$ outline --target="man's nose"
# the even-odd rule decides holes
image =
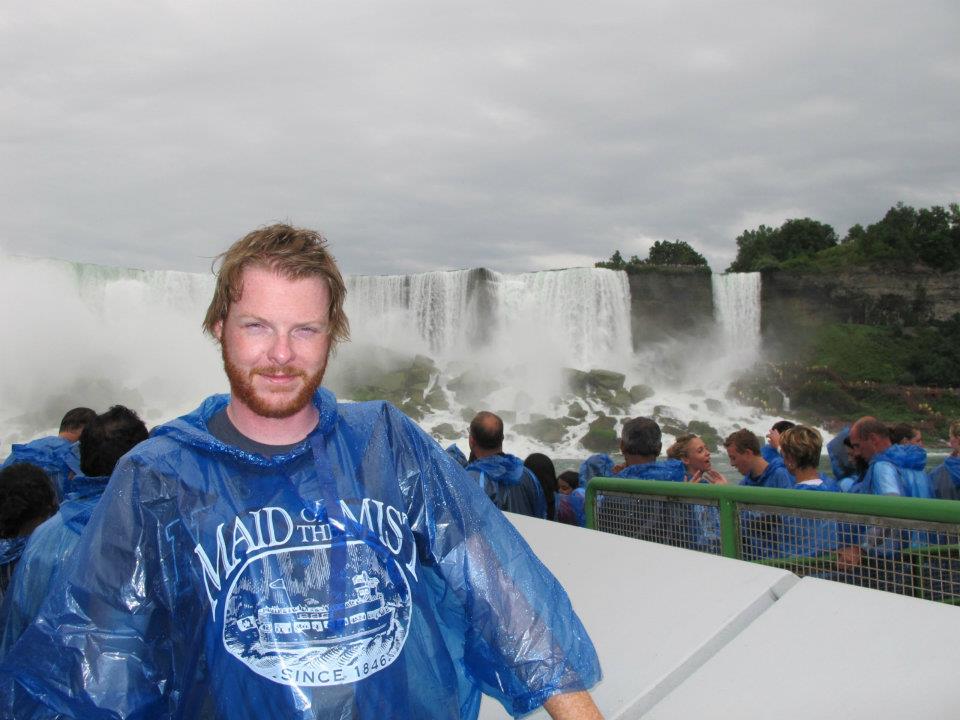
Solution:
[[[272,362],[278,365],[283,365],[287,363],[292,359],[294,354],[292,345],[288,336],[284,333],[278,333],[275,337],[268,351],[268,359]]]

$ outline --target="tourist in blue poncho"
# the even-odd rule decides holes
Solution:
[[[756,435],[747,429],[741,429],[729,435],[724,442],[730,463],[737,471],[744,474],[740,484],[746,486],[790,489],[794,488],[795,481],[779,457],[768,462],[761,456],[759,440]]]
[[[854,452],[869,464],[863,480],[853,487],[852,491],[867,494],[928,498],[932,497],[929,479],[925,474],[926,452],[923,447],[916,445],[892,445],[886,425],[871,417],[859,419],[851,429],[850,438]]]
[[[471,454],[475,459],[466,465],[466,471],[500,510],[543,519],[547,519],[547,504],[544,492],[539,480],[520,458],[503,451],[503,422],[497,415],[485,411],[477,414],[471,423],[469,439]]]
[[[3,630],[0,640],[0,657],[6,654],[36,615],[57,571],[70,557],[105,488],[116,463],[128,451],[148,437],[147,429],[136,413],[123,406],[115,406],[86,424],[80,438],[82,474],[72,477],[66,484],[66,498],[56,513],[33,532],[26,546],[11,583],[0,618]]]
[[[620,478],[660,480],[677,482],[684,480],[684,466],[680,461],[672,459],[658,460],[662,445],[662,435],[659,425],[650,418],[638,417],[625,422],[622,429],[620,444],[625,464],[615,467],[613,477]]]
[[[555,505],[555,518],[557,522],[584,527],[586,523],[585,506],[585,489],[579,485],[578,472],[570,470],[562,473],[557,477],[558,490]]]
[[[616,468],[614,477],[631,480],[650,480],[680,482],[684,481],[684,466],[679,460],[671,459],[658,460],[662,445],[662,434],[659,426],[651,418],[640,417],[627,420],[622,427],[620,444],[625,464]],[[689,547],[695,535],[692,517],[688,506],[673,502],[645,502],[641,500],[615,510],[620,513],[626,527],[631,527],[635,536],[641,539],[676,546]],[[603,502],[618,502],[610,498],[605,498]]]
[[[761,448],[761,455],[768,463],[778,459],[782,459],[780,444],[782,433],[795,426],[795,423],[787,420],[781,420],[773,424],[766,436],[767,441]]]
[[[949,428],[949,443],[952,451],[950,456],[946,458],[944,462],[930,473],[929,478],[932,492],[935,497],[942,499],[960,500],[960,421],[954,421]]]
[[[795,489],[813,492],[840,492],[836,483],[818,471],[822,447],[822,437],[816,429],[802,425],[796,425],[785,430],[780,437],[780,450],[784,464],[796,481]],[[778,557],[817,556],[835,551],[839,543],[840,528],[836,521],[798,516],[785,511],[780,518],[778,543],[774,552]]]
[[[728,480],[712,467],[711,453],[703,439],[695,434],[684,434],[677,437],[674,443],[668,448],[666,453],[668,458],[678,460],[684,465],[684,480],[687,482],[709,484],[726,484]],[[720,521],[718,508],[714,505],[702,504],[690,504],[697,549],[718,553],[720,549]]]
[[[4,600],[7,589],[31,533],[57,510],[58,506],[56,491],[45,472],[37,466],[27,463],[14,463],[0,469],[0,603]]]
[[[856,463],[852,455],[852,449],[849,443],[850,428],[847,426],[840,430],[827,445],[827,451],[830,459],[833,476],[839,490],[843,492],[849,492],[854,485],[862,480],[860,472],[858,472]]]
[[[61,420],[60,428],[57,435],[41,438],[22,444],[14,444],[10,454],[4,461],[1,467],[20,462],[32,463],[44,470],[57,491],[58,498],[62,498],[64,485],[68,478],[80,472],[79,453],[77,442],[84,425],[97,414],[92,410],[83,406],[68,411]]]
[[[346,338],[342,279],[318,234],[281,225],[254,231],[225,254],[205,326],[219,340],[232,393],[208,398],[195,412],[155,429],[153,435],[121,460],[73,555],[40,612],[0,667],[0,717],[145,718],[344,718],[476,718],[481,691],[493,696],[515,715],[543,706],[556,718],[600,717],[586,690],[600,679],[596,654],[562,587],[532,554],[514,528],[456,462],[404,415],[385,402],[337,404],[331,393],[318,389],[332,342]]]
[[[614,460],[607,454],[601,453],[591,455],[580,464],[578,473],[579,477],[579,487],[585,490],[590,480],[594,477],[613,477]]]

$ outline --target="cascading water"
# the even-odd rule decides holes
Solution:
[[[531,350],[573,367],[585,368],[593,364],[623,363],[631,348],[629,289],[625,274],[603,269],[574,268],[566,270],[517,274],[505,274],[481,270],[425,273],[411,276],[356,276],[347,278],[348,296],[346,308],[349,317],[354,318],[353,338],[403,352],[420,350],[442,360],[466,358],[494,346],[507,361],[512,355],[525,356]]]
[[[719,341],[726,359],[731,368],[744,368],[753,365],[759,357],[761,342],[761,274],[755,273],[729,273],[713,275],[712,286],[715,318],[719,331]]]
[[[464,448],[465,413],[486,407],[507,417],[509,450],[518,454],[546,450],[559,457],[582,457],[586,452],[579,442],[589,422],[603,414],[675,417],[680,426],[693,419],[705,420],[723,431],[738,425],[767,423],[757,413],[723,398],[723,388],[692,379],[659,380],[648,357],[632,351],[629,284],[625,273],[601,269],[581,268],[509,275],[480,269],[401,276],[347,276],[347,307],[353,341],[336,350],[325,382],[344,399],[379,396],[375,393],[353,395],[364,384],[363,367],[378,366],[377,384],[389,385],[398,367],[409,367],[416,353],[432,357],[431,369],[414,394],[435,398],[418,421],[428,431],[447,422]],[[199,330],[214,285],[211,276],[176,272],[147,272],[0,255],[0,318],[6,339],[0,350],[4,371],[0,379],[0,458],[11,444],[57,430],[53,425],[67,408],[84,404],[101,411],[115,402],[131,406],[151,425],[190,410],[206,395],[227,390],[217,346]],[[620,393],[618,411],[592,397],[578,396],[566,386],[563,367],[584,371],[599,367],[626,375],[625,389],[638,382],[654,385],[654,397],[633,402]],[[732,328],[731,318],[747,317],[744,327],[758,329],[759,315],[732,302],[747,296],[743,283],[758,297],[758,277],[722,276],[716,279],[730,292],[717,291],[717,323]],[[513,426],[540,416],[564,419],[562,437],[544,442],[513,431]],[[756,353],[759,341],[744,330],[729,330],[735,347]],[[671,347],[667,349],[694,359],[722,354]],[[587,412],[586,418],[566,418],[575,399]]]

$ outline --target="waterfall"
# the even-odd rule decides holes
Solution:
[[[714,274],[712,282],[715,321],[717,325],[726,365],[733,368],[744,368],[753,364],[758,359],[761,346],[761,274],[755,273],[738,273]]]
[[[485,349],[500,348],[503,357],[548,354],[554,365],[558,362],[581,368],[621,361],[631,353],[630,296],[626,274],[604,269],[575,268],[566,270],[512,274],[475,270],[426,273],[408,276],[355,276],[347,278],[348,296],[346,310],[352,319],[354,338],[410,352],[411,347],[443,359],[465,357]]]

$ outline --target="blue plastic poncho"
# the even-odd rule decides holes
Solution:
[[[765,443],[761,448],[761,455],[768,463],[773,461],[774,459],[778,459],[782,460],[782,457],[779,451],[774,447],[768,443]]]
[[[80,473],[79,444],[57,436],[51,436],[37,439],[25,444],[14,444],[10,455],[6,458],[1,467],[20,462],[36,465],[45,471],[53,484],[59,501],[64,495],[64,485],[69,478]]]
[[[67,481],[67,498],[56,513],[39,526],[30,536],[5,597],[0,620],[2,631],[0,638],[0,659],[6,654],[36,615],[51,586],[56,573],[70,557],[108,481],[108,477],[89,477],[78,475]]]
[[[0,539],[0,602],[3,601],[5,594],[28,539],[28,536],[21,536],[13,538],[6,538]]]
[[[269,459],[224,445],[206,431],[208,419],[227,404],[227,395],[210,398],[195,412],[161,427],[121,460],[70,562],[33,623],[0,668],[0,716],[28,720],[51,715],[38,701],[69,717],[180,718],[288,718],[475,718],[481,690],[496,697],[514,714],[529,712],[555,693],[586,689],[600,679],[596,653],[562,588],[537,559],[511,524],[449,456],[408,418],[384,402],[337,405],[332,395],[321,389],[314,398],[321,415],[317,428],[293,451]]]
[[[468,458],[458,446],[454,442],[445,449],[445,452],[453,458],[464,468],[468,463]]]
[[[892,445],[887,449],[873,456],[863,480],[854,487],[850,492],[860,492],[865,494],[888,495],[896,495],[909,497],[930,498],[932,494],[929,480],[924,471],[926,460],[926,451],[923,447],[915,445]]]
[[[546,501],[541,484],[532,471],[526,467],[521,459],[512,455],[503,453],[475,460],[466,466],[467,471],[499,509],[546,520],[547,514]]]
[[[564,524],[576,525],[582,527],[586,526],[585,501],[585,492],[583,488],[579,487],[569,494],[555,493],[555,517],[556,521]]]
[[[594,477],[612,477],[613,473],[614,461],[608,454],[595,454],[590,456],[582,462],[579,468],[579,488],[586,488],[590,479]]]
[[[960,500],[960,456],[951,456],[946,458],[944,462],[930,473],[929,478],[931,489],[935,497],[942,499]]]
[[[827,452],[830,460],[833,476],[839,484],[843,479],[855,476],[857,473],[855,464],[851,460],[848,448],[843,442],[849,437],[850,427],[849,425],[838,432],[827,444]]]
[[[682,482],[685,477],[685,468],[681,460],[671,459],[666,459],[628,466],[613,476],[617,478],[640,479]]]
[[[793,477],[786,468],[781,458],[776,458],[771,461],[768,461],[768,465],[760,475],[755,478],[749,474],[745,475],[739,484],[745,486],[774,488],[793,489],[795,485],[795,481]]]

